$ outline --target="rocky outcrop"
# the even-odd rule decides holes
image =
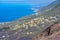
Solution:
[[[56,22],[55,24],[48,28],[43,32],[40,34],[39,34],[32,38],[32,40],[60,40],[60,22]]]

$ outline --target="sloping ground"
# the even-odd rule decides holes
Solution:
[[[40,34],[39,34],[32,38],[32,40],[60,40],[59,38],[60,38],[59,34],[60,36],[60,22],[59,24],[60,19],[56,20],[59,22],[55,24],[50,27]],[[59,0],[54,3],[57,3],[52,6],[54,7],[50,7],[42,12],[43,14],[40,16],[45,16],[43,17],[47,18],[51,16],[55,17],[53,16],[55,16],[59,18],[60,12],[60,1]],[[48,6],[47,5],[47,7],[48,7]]]
[[[45,30],[45,31],[40,34],[39,34],[31,39],[34,40],[60,40],[60,23],[58,23],[60,22],[56,23],[49,28]]]
[[[48,9],[54,8],[57,4],[60,4],[60,0],[57,0],[53,2],[47,6],[43,7],[40,11],[44,13],[46,13],[44,12]]]
[[[32,40],[40,40],[41,39],[41,40],[46,40],[47,39],[48,40],[50,38],[53,38],[49,36],[52,36],[53,35],[53,36],[56,34],[56,31],[58,33],[58,31],[60,31],[60,23],[54,24],[54,22],[58,21],[59,22],[60,21],[60,3],[57,3],[53,8],[50,8],[44,11],[44,13],[43,14],[42,13],[40,14],[40,12],[38,12],[36,14],[33,14],[34,15],[26,16],[26,17],[20,19],[10,23],[2,23],[2,24],[0,24],[0,40],[31,40],[31,38],[32,38]],[[54,24],[53,26],[52,24]],[[45,29],[47,29],[45,30]],[[34,37],[34,36],[36,36]],[[51,25],[52,25],[52,26]],[[33,38],[32,37],[33,37]],[[51,40],[52,40],[52,39]]]

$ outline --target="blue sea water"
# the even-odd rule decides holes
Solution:
[[[34,10],[31,10],[31,7],[26,5],[25,6],[23,5],[10,5],[6,6],[8,5],[3,6],[5,5],[0,5],[0,22],[4,22],[11,21],[15,20],[24,16],[29,15],[35,12],[32,11]]]
[[[30,9],[37,6],[36,5],[39,5],[40,6],[38,9],[42,8],[43,6],[46,6],[52,2],[52,0],[43,1],[43,0],[40,2],[37,1],[37,2],[35,2],[34,3],[32,2],[31,4],[29,0],[29,5],[28,2],[27,2],[28,5],[23,5],[24,3],[20,5],[20,4],[13,4],[13,3],[9,4],[8,3],[7,4],[3,3],[0,1],[1,3],[0,3],[0,22],[9,22],[9,21],[13,21],[23,17],[35,13],[33,10]],[[39,4],[40,3],[40,4]],[[32,4],[32,5],[31,5]]]

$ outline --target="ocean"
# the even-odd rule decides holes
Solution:
[[[34,12],[31,8],[33,7],[26,5],[0,5],[0,22],[4,22],[13,21],[23,17],[34,13]]]
[[[9,4],[7,3],[6,5],[5,3],[0,3],[0,22],[10,22],[11,21],[13,21],[28,15],[33,14],[35,13],[34,10],[32,10],[32,8],[36,7],[36,6],[39,6],[38,9],[41,9],[43,6],[46,6],[52,2],[54,2],[50,0],[44,1],[43,0],[41,2],[38,2],[36,3],[35,1],[34,3],[30,3],[28,5],[24,5],[22,4],[20,5],[20,4],[13,4],[13,3]],[[35,6],[33,7],[33,6]],[[30,2],[30,1],[29,1]],[[32,5],[31,5],[32,4]],[[33,5],[34,4],[34,5]]]

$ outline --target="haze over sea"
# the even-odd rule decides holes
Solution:
[[[34,10],[31,9],[37,7],[41,8],[48,5],[49,4],[55,0],[39,0],[41,1],[37,0],[33,0],[35,1],[30,0],[26,1],[28,0],[23,1],[25,0],[21,1],[22,0],[18,1],[20,0],[12,0],[14,1],[10,0],[9,1],[8,0],[4,0],[0,1],[0,22],[7,22],[15,20],[23,17],[31,14],[35,13]]]

